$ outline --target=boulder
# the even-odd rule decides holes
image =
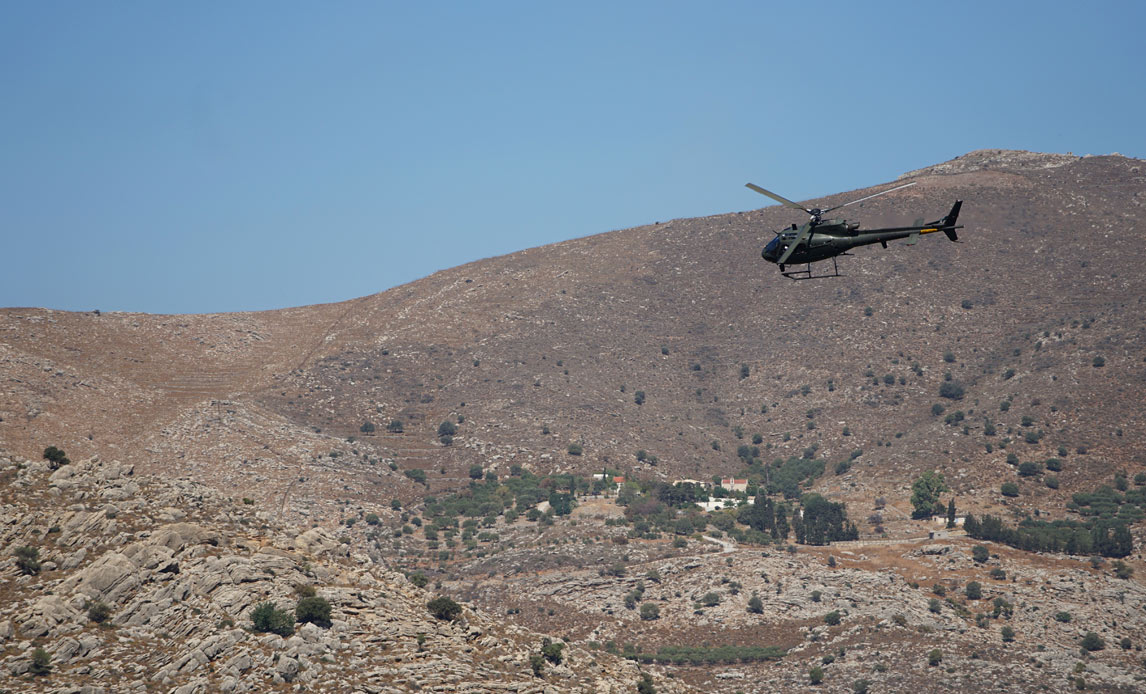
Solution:
[[[208,530],[198,525],[191,523],[173,523],[160,527],[151,537],[148,542],[153,545],[165,547],[175,552],[179,552],[186,546],[196,544],[204,544],[217,545],[219,541],[219,533],[213,530]]]

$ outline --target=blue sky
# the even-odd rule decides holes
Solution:
[[[978,148],[1006,148],[1146,157],[1145,2],[786,3],[744,2],[194,2],[7,2],[0,4],[0,231],[3,235],[0,305],[177,313],[256,310],[335,301],[371,294],[465,262],[572,238],[659,221],[757,208],[770,203],[742,186],[751,180],[796,200],[873,185]]]

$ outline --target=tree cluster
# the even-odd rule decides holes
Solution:
[[[1027,519],[1014,527],[1006,525],[1002,519],[989,515],[984,516],[981,520],[969,514],[965,521],[964,528],[969,536],[975,539],[998,542],[1027,551],[1061,552],[1074,555],[1098,555],[1118,558],[1128,556],[1133,550],[1133,539],[1127,526],[1121,522],[1097,521],[1086,523],[1063,520],[1050,522]]]

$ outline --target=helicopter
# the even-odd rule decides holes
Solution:
[[[857,247],[879,243],[886,249],[889,241],[908,237],[907,245],[917,244],[920,235],[942,231],[951,241],[958,241],[956,230],[964,227],[956,224],[962,203],[957,199],[949,213],[937,221],[926,223],[920,217],[913,226],[883,228],[860,231],[860,224],[840,219],[823,219],[823,215],[834,210],[915,185],[911,182],[826,209],[807,208],[752,183],[746,183],[747,187],[788,207],[800,210],[810,215],[810,220],[799,226],[795,224],[780,232],[766,245],[761,254],[764,259],[778,265],[782,275],[790,279],[799,280],[840,277],[836,257],[842,255],[852,255],[848,251]],[[811,264],[829,258],[833,261],[834,274],[813,275]],[[806,264],[804,270],[787,270],[787,264]]]

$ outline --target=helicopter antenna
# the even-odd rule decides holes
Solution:
[[[822,214],[844,207],[871,199],[898,190],[916,185],[916,182],[911,182],[867,196],[839,205],[819,211]]]

